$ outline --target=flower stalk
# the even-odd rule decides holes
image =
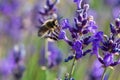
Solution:
[[[70,78],[71,78],[73,73],[75,69],[75,66],[76,60],[74,55],[73,62],[71,68],[69,75],[69,79],[70,80]]]
[[[101,80],[104,80],[106,71],[107,71],[107,67],[105,67],[104,70]]]

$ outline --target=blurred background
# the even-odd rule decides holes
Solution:
[[[36,24],[40,24],[39,23],[38,19],[40,18],[39,15],[38,11],[42,8],[43,8],[46,3],[44,2],[47,0],[0,0],[0,80],[29,80],[56,80],[59,78],[64,79],[65,74],[70,71],[71,63],[71,61],[66,63],[65,64],[64,60],[67,56],[71,54],[69,46],[63,41],[59,41],[54,44],[49,43],[47,43],[52,45],[48,47],[51,52],[47,56],[48,59],[46,60],[45,50],[44,46],[46,45],[45,39],[41,38],[37,36],[38,32],[38,27],[37,29]],[[98,25],[99,30],[103,30],[105,34],[109,34],[109,25],[111,22],[114,23],[114,19],[119,16],[120,6],[120,0],[83,0],[84,2],[89,4],[90,8],[88,13],[89,15],[93,15],[97,25]],[[79,61],[77,62],[74,74],[73,75],[75,79],[76,80],[90,80],[89,77],[89,72],[95,59],[95,55],[91,58],[88,57],[91,55],[87,55]],[[72,23],[75,13],[76,8],[76,4],[71,0],[60,0],[60,2],[56,5],[58,13],[64,18],[66,18],[70,19],[71,23]],[[111,72],[109,80],[120,80],[120,75],[119,77],[120,71],[119,66],[120,65],[116,66],[114,70]],[[14,63],[14,59],[15,61],[17,63]],[[54,49],[56,50],[58,51],[54,51]],[[59,54],[54,54],[57,53]]]

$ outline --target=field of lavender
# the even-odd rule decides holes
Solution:
[[[120,0],[0,0],[0,80],[120,80],[120,40]]]

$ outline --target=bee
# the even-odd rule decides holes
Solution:
[[[48,19],[50,20],[46,20],[39,28],[38,32],[38,36],[48,38],[55,40],[58,40],[58,36],[60,31],[60,27],[58,23],[58,20],[56,19]]]

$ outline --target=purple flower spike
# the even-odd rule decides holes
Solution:
[[[13,59],[9,58],[11,59],[5,59],[0,61],[0,73],[4,75],[8,75],[11,74],[13,69],[14,69],[15,65]]]
[[[11,49],[11,51],[7,57],[8,58],[4,58],[4,59],[0,61],[0,73],[4,75],[13,75],[16,80],[18,80],[22,78],[23,73],[25,69],[25,66],[23,65],[23,61],[25,54],[25,53],[24,49],[22,45],[16,45],[12,51]]]
[[[19,3],[20,5],[20,0],[11,0],[10,2],[7,0],[3,0],[5,1],[0,2],[0,12],[1,12],[5,15],[10,15],[8,16],[13,15],[14,12],[18,10],[17,9],[20,7]]]

